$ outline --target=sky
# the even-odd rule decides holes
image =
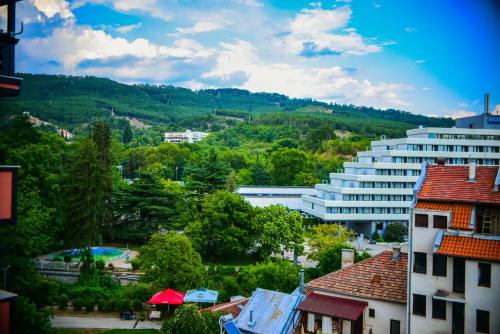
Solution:
[[[142,83],[175,85],[194,89],[228,87],[247,89],[254,92],[276,92],[295,97],[306,97],[328,102],[400,109],[424,115],[458,117],[483,112],[483,93],[491,92],[493,106],[500,103],[500,1],[491,0],[406,0],[336,0],[317,2],[294,0],[61,0],[25,0],[18,3],[18,24],[25,23],[16,52],[16,68],[17,72],[99,76],[130,84]],[[5,26],[5,12],[0,12],[0,30]]]

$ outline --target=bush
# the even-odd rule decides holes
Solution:
[[[86,312],[93,312],[95,310],[95,306],[96,304],[94,298],[89,297],[89,298],[84,299],[84,305]]]
[[[141,300],[137,299],[133,299],[131,303],[132,309],[135,311],[141,311],[143,308],[143,302]]]
[[[101,271],[104,270],[105,266],[105,261],[101,259],[95,261],[95,265],[96,269],[101,270]]]
[[[71,258],[72,259],[70,255],[69,254],[65,254],[63,258],[65,260],[63,261],[67,263],[71,262]]]
[[[73,309],[73,310],[77,311],[81,311],[85,303],[85,300],[82,298],[77,298],[72,301]]]
[[[140,259],[136,258],[135,259],[130,261],[131,264],[134,271],[137,270],[139,270],[141,266],[141,262]]]
[[[101,299],[97,301],[98,310],[102,312],[111,312],[115,310],[115,302],[113,298],[111,299]]]
[[[64,294],[60,294],[57,301],[58,308],[62,310],[66,309],[68,305],[69,299],[68,295]]]
[[[377,229],[376,229],[374,233],[372,234],[371,239],[374,240],[378,240],[380,237],[380,235]]]
[[[118,311],[129,311],[131,308],[131,303],[129,299],[126,299],[125,298],[118,300],[118,301],[116,306]]]
[[[407,229],[406,225],[399,223],[392,223],[387,226],[385,232],[385,238],[387,241],[394,242],[402,242],[404,237],[407,233]]]

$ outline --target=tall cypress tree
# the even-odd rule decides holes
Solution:
[[[132,141],[133,137],[133,133],[130,125],[128,121],[125,125],[122,136],[122,142],[125,144],[129,143]]]

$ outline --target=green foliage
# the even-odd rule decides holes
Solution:
[[[376,240],[380,239],[380,235],[377,229],[373,232],[373,233],[371,237],[371,239]]]
[[[271,166],[272,164],[271,173],[272,183],[275,185],[303,185],[303,177],[297,178],[300,173],[312,173],[313,169],[313,165],[310,156],[303,151],[298,149],[281,148],[271,154]]]
[[[238,195],[223,191],[218,191],[205,197],[202,206],[202,208],[196,220],[191,223],[188,228],[188,234],[193,241],[198,251],[202,253],[204,257],[209,259],[225,257],[231,257],[245,254],[254,245],[257,231],[254,221],[254,210],[249,203],[248,203]]]
[[[341,269],[342,261],[342,249],[354,249],[354,262],[356,263],[362,260],[369,258],[371,256],[366,252],[359,253],[353,247],[348,244],[340,243],[326,249],[321,252],[319,258],[318,270],[320,275],[324,275]]]
[[[250,295],[257,287],[284,292],[290,293],[298,286],[299,270],[300,268],[292,265],[289,261],[281,260],[277,260],[258,264],[251,266],[242,267],[238,276],[238,281],[241,291],[246,295]]]
[[[208,333],[207,328],[205,317],[201,314],[196,305],[192,304],[186,304],[177,308],[174,313],[172,317],[168,318],[162,325],[162,333],[169,334],[191,334],[196,333],[203,334]]]
[[[49,313],[42,311],[38,311],[35,304],[31,303],[28,299],[22,296],[18,296],[16,300],[15,311],[15,315],[16,333],[23,334],[40,333],[38,334],[52,333],[51,326],[49,318]]]
[[[200,155],[194,155],[187,164],[185,172],[187,175],[186,180],[189,188],[196,191],[201,194],[214,192],[214,191],[225,188],[227,177],[230,171],[229,165],[225,162],[221,160],[215,150],[212,149],[207,152]]]
[[[174,232],[170,232],[165,234],[153,234],[148,244],[142,247],[139,255],[144,273],[143,281],[150,283],[155,290],[162,290],[167,288],[171,288],[179,290],[186,290],[198,286],[201,281],[203,272],[203,267],[200,256],[193,248],[190,241],[185,235],[181,235]]]
[[[404,224],[398,223],[392,223],[387,226],[384,233],[385,239],[386,241],[393,242],[403,242],[404,236],[407,235],[407,228]]]
[[[127,144],[131,142],[133,138],[133,133],[129,122],[126,122],[123,131],[122,138],[122,142],[125,144]]]
[[[348,241],[355,236],[353,231],[345,227],[338,224],[320,224],[312,227],[309,239],[309,243],[311,250],[308,256],[310,259],[319,260],[321,253],[325,250],[340,244],[341,245],[345,244]]]
[[[279,254],[282,249],[294,249],[299,256],[303,251],[305,230],[302,224],[302,217],[297,211],[288,211],[285,207],[278,205],[272,205],[264,208],[258,209],[255,219],[259,232],[257,241],[260,246],[259,252],[261,256],[266,257],[270,256],[272,252]]]

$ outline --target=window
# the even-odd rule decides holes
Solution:
[[[488,311],[480,310],[476,310],[476,331],[482,333],[489,333],[489,313]]]
[[[375,310],[371,308],[369,308],[369,317],[374,318],[375,318]]]
[[[434,215],[433,218],[433,226],[434,228],[445,229],[447,228],[447,218],[446,216]]]
[[[424,295],[413,294],[413,314],[416,315],[426,316],[426,296]]]
[[[414,252],[414,266],[413,270],[415,273],[419,273],[426,274],[426,265],[427,267],[426,259],[427,255],[426,253]]]
[[[478,286],[486,287],[490,287],[491,285],[491,264],[487,263],[478,263]]]
[[[390,334],[400,334],[400,321],[391,319],[390,322]]]
[[[432,298],[432,318],[446,320],[446,301]]]
[[[424,214],[415,214],[415,226],[418,227],[423,227],[427,228],[428,226],[428,215]]]
[[[447,275],[447,257],[444,255],[437,254],[433,254],[433,275],[436,276],[441,276],[446,277]]]

